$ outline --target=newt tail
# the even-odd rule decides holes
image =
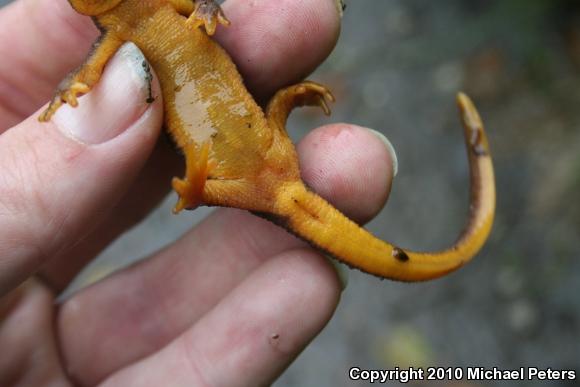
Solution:
[[[405,250],[377,238],[348,218],[323,199],[309,190],[300,181],[282,186],[278,192],[276,212],[279,222],[304,239],[350,266],[380,277],[403,281],[419,281],[437,278],[457,269],[471,259],[482,247],[490,232],[493,223],[495,204],[494,174],[487,140],[479,114],[467,96],[459,93],[457,100],[462,116],[470,166],[471,183],[470,214],[468,223],[455,244],[440,252],[424,253]]]
[[[467,226],[456,243],[444,251],[433,253],[412,252],[380,240],[350,220],[327,202],[306,188],[301,179],[297,153],[285,129],[287,117],[294,107],[307,105],[321,107],[326,114],[330,113],[327,103],[335,100],[328,89],[321,85],[306,81],[279,91],[264,112],[246,89],[239,73],[226,51],[210,38],[219,25],[226,26],[230,24],[216,0],[69,0],[72,7],[82,14],[90,15],[103,33],[85,63],[65,79],[59,86],[51,102],[39,119],[47,122],[63,103],[76,106],[78,97],[90,91],[100,78],[106,63],[122,44],[131,42],[140,48],[158,77],[163,95],[164,111],[164,125],[185,157],[186,169],[184,178],[173,178],[173,186],[180,198],[174,210],[193,209],[200,205],[236,207],[264,215],[350,266],[381,277],[405,281],[416,281],[439,277],[460,267],[477,253],[489,235],[495,211],[495,190],[493,168],[488,143],[481,120],[475,108],[467,96],[459,93],[458,102],[462,116],[471,174],[471,210]]]

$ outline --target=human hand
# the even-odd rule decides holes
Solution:
[[[155,145],[162,119],[162,98],[146,105],[147,89],[138,54],[126,47],[110,63],[99,85],[80,101],[79,108],[62,107],[49,124],[38,124],[36,111],[50,96],[58,81],[84,58],[97,33],[90,20],[75,14],[64,0],[18,1],[0,12],[0,174],[0,384],[29,386],[106,385],[114,386],[167,385],[257,386],[267,384],[276,378],[329,320],[339,299],[340,284],[333,269],[322,256],[278,228],[243,211],[220,209],[180,239],[148,259],[81,291],[58,306],[53,300],[86,263],[123,232],[141,220],[166,195],[171,176],[179,176],[182,162],[167,145]],[[306,75],[328,55],[338,35],[339,21],[333,0],[264,1],[247,8],[242,0],[229,0],[223,7],[233,26],[219,31],[218,38],[235,58],[254,93],[263,100],[281,86]],[[360,223],[369,219],[382,207],[390,187],[392,160],[382,141],[368,130],[348,125],[331,125],[314,130],[298,145],[305,182]],[[161,96],[156,80],[153,95]]]

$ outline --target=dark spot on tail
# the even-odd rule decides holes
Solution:
[[[410,259],[408,255],[401,249],[397,247],[394,247],[392,251],[392,256],[396,259],[402,262],[406,262]]]
[[[482,130],[484,129],[478,128],[473,130],[472,131],[470,141],[471,148],[473,152],[474,152],[476,156],[484,156],[488,154],[488,153],[483,143],[483,137]]]

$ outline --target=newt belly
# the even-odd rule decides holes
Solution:
[[[184,179],[174,178],[173,186],[180,197],[174,212],[203,205],[235,207],[263,215],[341,261],[360,270],[385,278],[406,281],[424,280],[439,277],[460,267],[481,249],[491,230],[495,208],[495,190],[493,169],[488,143],[479,115],[468,97],[460,93],[457,100],[463,121],[471,178],[471,199],[468,223],[457,242],[445,251],[429,253],[413,252],[380,240],[350,220],[331,205],[306,187],[301,180],[297,154],[285,128],[286,120],[293,107],[306,105],[319,106],[328,114],[327,102],[333,100],[332,94],[322,85],[306,81],[279,91],[263,112],[246,89],[242,79],[227,53],[209,37],[215,31],[217,24],[229,24],[218,5],[213,0],[68,0],[76,10],[92,17],[103,32],[98,44],[83,66],[61,83],[50,105],[39,118],[46,122],[64,102],[76,106],[78,96],[89,91],[98,80],[107,61],[123,43],[130,41],[139,47],[159,77],[164,101],[164,123],[176,143],[183,151],[186,161],[186,173]]]

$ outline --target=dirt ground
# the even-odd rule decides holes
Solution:
[[[369,227],[375,234],[406,248],[427,249],[446,247],[458,235],[467,213],[468,174],[464,144],[454,101],[455,92],[465,90],[475,101],[486,124],[496,167],[498,206],[493,233],[487,245],[472,263],[446,278],[426,283],[408,284],[380,280],[351,270],[348,287],[332,322],[275,385],[281,387],[358,386],[347,378],[349,367],[376,368],[444,366],[517,368],[533,367],[580,370],[580,260],[580,52],[580,3],[573,0],[359,0],[347,2],[341,38],[335,52],[310,79],[329,85],[338,98],[331,119],[321,117],[318,111],[307,110],[292,117],[290,130],[299,138],[309,129],[328,122],[352,122],[380,130],[394,143],[401,164],[388,205]],[[174,217],[170,213],[173,196],[141,226],[110,247],[79,283],[106,274],[119,264],[114,258],[120,255],[139,257],[173,240],[208,211]],[[474,385],[496,385],[492,382],[470,382]],[[538,381],[525,385],[557,385]]]

